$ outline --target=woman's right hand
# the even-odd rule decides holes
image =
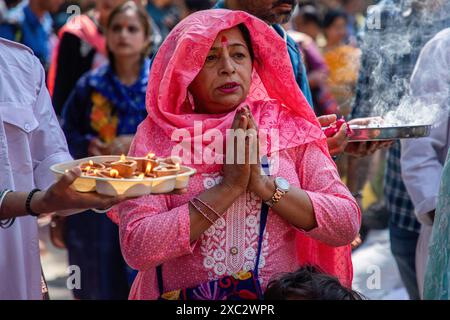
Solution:
[[[329,150],[331,156],[337,156],[343,153],[348,144],[347,127],[345,123],[334,136],[327,138],[327,143]],[[329,126],[337,120],[337,115],[326,115],[317,118],[322,128]]]
[[[225,163],[223,167],[224,174],[222,183],[224,183],[227,187],[240,190],[241,193],[246,192],[248,184],[249,184],[251,169],[249,162],[249,139],[245,138],[244,148],[237,148],[242,145],[237,144],[238,136],[242,139],[245,135],[248,127],[249,120],[245,113],[245,108],[240,108],[236,113],[236,114],[231,127],[233,135],[226,137],[229,139],[234,139],[234,148],[228,147],[229,143],[226,144],[226,156]]]

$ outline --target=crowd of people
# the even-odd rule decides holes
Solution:
[[[319,1],[274,0],[133,0],[77,0],[0,0],[0,203],[0,263],[1,275],[0,299],[36,299],[49,298],[40,262],[37,219],[51,217],[51,235],[54,245],[68,252],[68,263],[81,269],[81,287],[72,290],[75,300],[114,299],[330,299],[355,300],[370,298],[370,289],[357,283],[358,294],[351,286],[365,276],[353,272],[352,255],[373,229],[388,230],[390,246],[381,254],[392,255],[410,299],[448,299],[449,242],[447,154],[449,150],[448,101],[449,81],[446,67],[450,61],[448,4],[440,0],[406,1],[323,0]],[[56,163],[93,156],[112,155],[146,156],[149,152],[168,157],[180,142],[173,140],[174,132],[188,132],[194,141],[201,141],[201,154],[214,154],[214,159],[227,157],[226,164],[189,162],[197,171],[186,191],[131,199],[75,192],[70,186],[81,173],[75,168],[55,183],[49,168]],[[403,103],[406,97],[422,105],[438,105],[441,114],[428,137],[415,140],[350,142],[350,125],[367,125]],[[243,148],[229,158],[230,148],[211,151],[211,131],[225,136],[229,129],[240,130],[249,136]],[[278,139],[252,164],[249,151],[261,143],[261,132],[278,132]],[[335,123],[340,117],[348,121],[331,136],[325,137],[322,129]],[[194,159],[199,150],[189,147],[188,153]],[[244,162],[239,161],[239,151],[244,152]]]

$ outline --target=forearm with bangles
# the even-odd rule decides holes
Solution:
[[[200,203],[190,202],[189,206],[190,218],[190,238],[191,242],[197,240],[214,222],[208,213],[213,208],[214,213],[221,216],[226,212],[245,190],[242,190],[238,188],[231,187],[223,183],[221,183],[197,196],[197,199],[201,201]]]

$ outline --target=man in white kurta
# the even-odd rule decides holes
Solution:
[[[416,251],[416,272],[420,294],[423,298],[424,279],[428,254],[428,247],[434,220],[434,212],[436,208],[442,173],[450,145],[450,120],[449,116],[450,102],[450,29],[445,29],[439,33],[424,46],[417,63],[411,81],[411,93],[414,98],[423,103],[423,107],[430,108],[430,114],[435,117],[435,122],[429,137],[419,139],[402,141],[402,151],[401,164],[403,180],[414,205],[416,215],[421,225],[421,230]],[[432,105],[439,106],[439,112],[431,109]],[[438,252],[431,254],[442,254]]]
[[[71,159],[64,135],[57,121],[45,83],[45,73],[39,61],[27,47],[0,38],[0,189],[7,189],[28,192],[34,188],[47,189],[54,181],[54,177],[49,169],[51,165]],[[41,269],[38,239],[38,230],[36,218],[29,216],[16,219],[15,223],[8,229],[0,229],[0,300],[9,299],[42,299],[41,288]]]

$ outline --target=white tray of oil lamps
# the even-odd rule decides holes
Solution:
[[[175,157],[163,158],[158,158],[152,155],[146,157],[104,156],[90,157],[54,165],[50,169],[59,179],[66,171],[78,166],[82,172],[81,176],[75,180],[73,187],[79,192],[96,192],[103,195],[111,196],[124,195],[128,197],[137,197],[150,194],[163,194],[173,192],[174,190],[187,188],[191,176],[195,174],[196,170],[186,166],[181,165],[181,160]]]

